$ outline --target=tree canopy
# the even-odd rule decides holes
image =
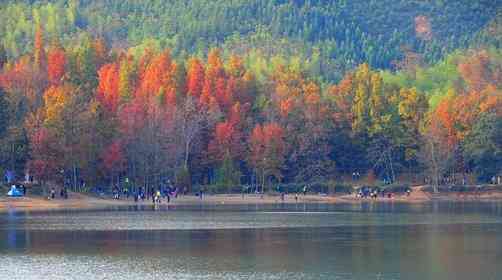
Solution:
[[[0,48],[0,142],[2,149],[0,165],[3,169],[28,170],[42,181],[71,177],[74,188],[80,180],[95,184],[128,178],[139,185],[152,185],[171,177],[184,184],[222,184],[228,187],[241,183],[268,184],[279,182],[308,182],[336,180],[355,171],[392,182],[405,173],[423,174],[434,181],[460,173],[473,173],[482,181],[501,172],[500,125],[502,102],[502,54],[495,36],[487,36],[488,32],[499,32],[498,1],[454,3],[411,1],[370,1],[366,4],[356,1],[153,1],[8,1],[2,4],[0,35],[4,48]],[[411,5],[413,12],[403,13]],[[453,20],[467,24],[449,24]]]

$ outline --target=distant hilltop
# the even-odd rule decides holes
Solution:
[[[402,60],[406,49],[418,53],[429,63],[436,62],[455,49],[488,43],[492,44],[495,36],[485,34],[494,30],[490,24],[500,18],[501,1],[429,1],[389,0],[353,1],[339,0],[243,0],[239,1],[217,0],[210,1],[186,0],[115,0],[105,1],[77,0],[49,1],[17,0],[0,3],[0,36],[9,57],[16,57],[29,52],[33,45],[34,25],[40,20],[51,38],[57,37],[64,41],[76,40],[85,32],[105,38],[110,46],[129,47],[147,44],[171,49],[174,56],[183,56],[187,53],[206,53],[212,47],[221,47],[243,52],[253,49],[269,54],[296,55],[325,61],[320,70],[328,80],[339,80],[347,70],[351,70],[360,63],[368,62],[371,67],[388,69],[396,67],[395,62]]]

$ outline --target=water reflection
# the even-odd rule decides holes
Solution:
[[[245,205],[237,207],[217,206],[178,207],[156,211],[145,208],[118,208],[111,211],[57,212],[39,213],[13,212],[0,216],[0,275],[24,275],[14,279],[87,279],[98,273],[107,279],[160,279],[407,279],[493,279],[502,272],[498,265],[502,260],[502,225],[500,204],[443,204],[418,206],[397,204],[313,205],[267,206]]]

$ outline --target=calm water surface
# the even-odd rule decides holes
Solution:
[[[470,279],[502,279],[502,203],[443,203],[418,206],[395,204],[366,203],[358,205],[335,205],[311,204],[258,206],[254,205],[232,206],[197,206],[153,209],[149,207],[110,209],[106,211],[65,211],[41,213],[15,212],[0,214],[0,279],[244,279]]]

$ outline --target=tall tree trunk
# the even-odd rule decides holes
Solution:
[[[184,163],[184,167],[187,171],[188,170],[188,166],[189,154],[189,150],[190,144],[188,140],[185,145],[185,150]]]
[[[262,180],[261,185],[261,193],[264,193],[265,187],[265,172],[266,171],[262,170],[261,175],[262,179],[261,182]]]
[[[431,158],[433,170],[432,169],[434,180],[433,189],[435,193],[438,193],[439,179],[439,175],[438,164],[436,160],[435,153],[435,146],[433,142],[434,141],[430,141],[431,149]]]
[[[73,187],[74,191],[78,191],[77,188],[78,188],[77,175],[77,168],[75,163],[73,163]]]
[[[395,181],[395,175],[394,171],[392,158],[391,155],[391,150],[388,150],[387,152],[387,156],[389,161],[391,172],[391,178],[393,184]]]

